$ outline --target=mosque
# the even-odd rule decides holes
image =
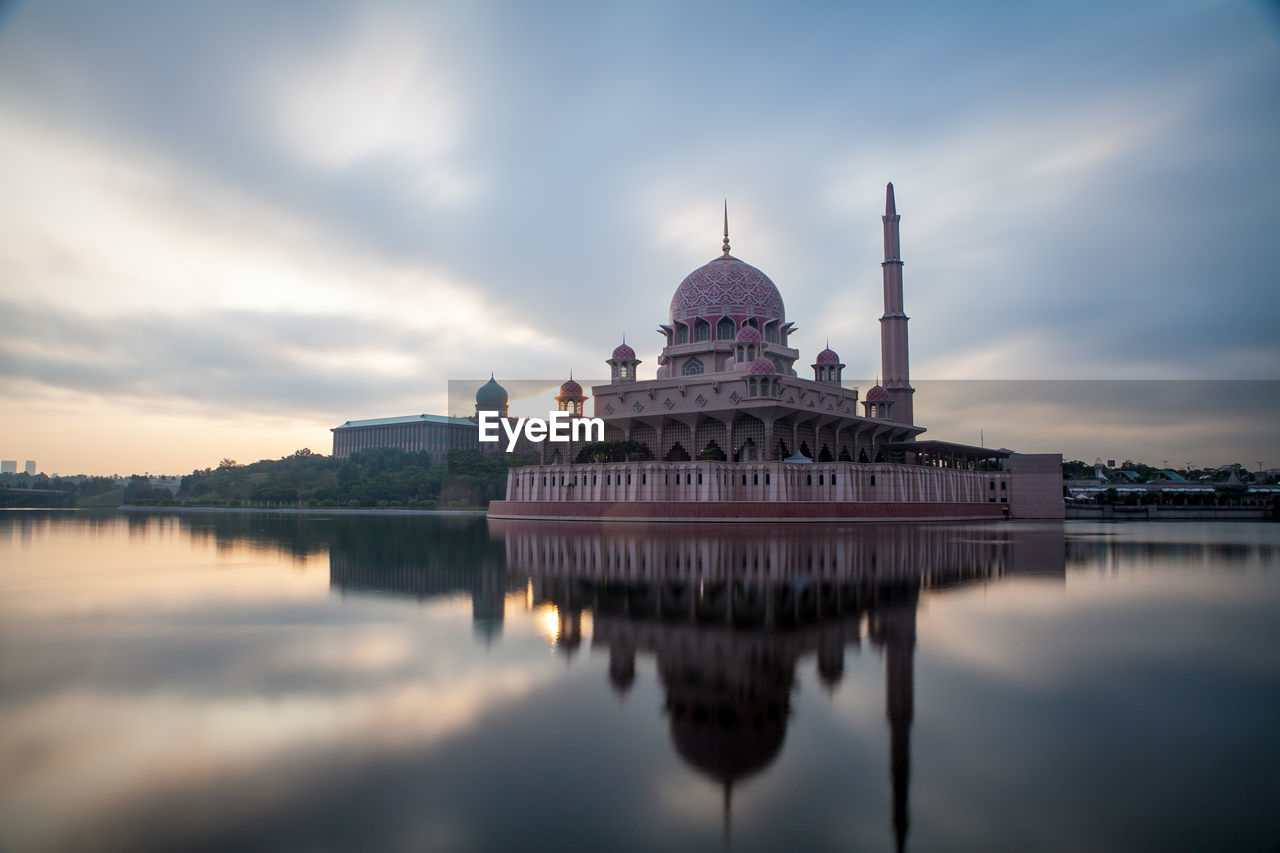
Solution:
[[[665,340],[653,379],[640,379],[640,361],[625,340],[611,353],[609,384],[592,387],[595,415],[605,422],[607,439],[626,451],[623,462],[590,457],[593,447],[542,444],[542,464],[510,469],[506,500],[490,504],[489,517],[508,518],[710,521],[870,519],[1063,518],[1060,454],[1028,454],[917,438],[925,429],[914,423],[899,227],[893,184],[887,186],[884,216],[883,315],[880,319],[882,380],[863,397],[843,384],[843,362],[828,345],[810,363],[813,379],[799,376],[800,351],[793,346],[794,323],[788,321],[781,293],[767,274],[730,254],[727,209],[721,255],[685,276],[672,297],[668,321],[658,327]],[[586,397],[580,384],[570,378],[556,398],[561,410],[583,418]],[[493,406],[498,394],[487,384],[477,396],[477,410]]]

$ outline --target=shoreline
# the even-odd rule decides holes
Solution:
[[[360,515],[415,515],[431,516],[435,515],[481,517],[487,515],[487,509],[473,509],[434,510],[399,508],[369,508],[331,507],[327,508],[297,507],[266,508],[260,507],[209,507],[177,506],[129,506],[102,508],[128,512],[222,513],[310,515],[330,515],[337,514]],[[87,507],[74,509],[84,509],[93,510],[98,508]]]

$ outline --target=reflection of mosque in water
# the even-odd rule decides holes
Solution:
[[[504,564],[501,544],[490,539],[483,518],[448,519],[451,524],[432,526],[426,534],[409,519],[377,519],[391,525],[381,536],[359,535],[359,531],[349,537],[335,536],[330,547],[330,588],[343,594],[372,594],[398,596],[424,600],[429,598],[471,596],[474,632],[489,643],[502,633],[506,594],[522,588],[522,582],[514,586]]]
[[[590,611],[594,642],[609,649],[609,679],[617,691],[626,692],[634,679],[637,654],[653,654],[666,696],[665,708],[674,746],[685,762],[723,785],[727,835],[733,784],[770,766],[783,749],[798,661],[812,652],[821,682],[831,690],[843,677],[845,647],[867,641],[884,652],[893,828],[898,849],[903,849],[907,833],[917,607],[921,592],[1015,575],[1065,577],[1062,527],[1034,530],[907,526],[864,526],[838,529],[785,526],[651,529],[624,525],[614,528],[490,521],[505,541],[508,569],[530,578],[534,599],[557,607],[561,640],[570,652],[581,639],[581,616]]]
[[[635,679],[637,655],[652,655],[663,688],[671,739],[682,760],[723,786],[727,833],[733,785],[766,769],[781,754],[790,717],[798,664],[812,653],[823,687],[833,691],[844,676],[845,649],[866,642],[884,653],[893,829],[900,850],[907,836],[917,608],[922,593],[1015,576],[1065,577],[1063,527],[908,525],[797,526],[793,525],[585,525],[493,520],[476,519],[424,534],[333,539],[330,554],[330,584],[335,591],[425,598],[470,595],[476,633],[488,643],[501,632],[506,594],[525,591],[529,604],[555,607],[557,649],[572,655],[583,643],[583,615],[589,613],[592,646],[608,649],[608,677],[614,689],[626,694]]]

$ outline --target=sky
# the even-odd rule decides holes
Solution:
[[[734,255],[764,270],[780,288],[804,365],[829,339],[859,383],[878,374],[884,183],[895,182],[918,414],[933,437],[1092,457],[1280,465],[1280,239],[1280,7],[1218,0],[1031,4],[412,2],[0,2],[0,455],[59,473],[170,473],[332,447],[330,429],[346,420],[426,412],[471,414],[448,390],[451,381],[598,379],[622,335],[653,371],[671,296],[685,274],[719,254],[722,207],[727,197]]]

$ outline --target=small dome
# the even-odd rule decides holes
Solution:
[[[735,337],[735,342],[744,343],[760,342],[762,338],[758,329],[749,325],[744,325],[737,333]]]
[[[889,396],[884,388],[880,385],[874,385],[867,393],[865,400],[868,402],[879,402],[889,400]]]
[[[628,359],[635,359],[636,355],[634,350],[624,342],[614,349],[612,354],[612,358],[617,360]]]
[[[770,359],[761,357],[751,362],[746,372],[751,375],[768,374],[778,374],[778,369]]]
[[[507,404],[508,400],[508,394],[505,388],[496,382],[491,374],[491,379],[479,389],[476,394],[476,403],[483,405],[492,405],[503,406]]]
[[[831,364],[839,364],[840,360],[838,354],[828,347],[817,354],[816,359],[816,364],[822,365]]]
[[[582,386],[571,378],[560,386],[560,397],[571,397],[582,396]]]

